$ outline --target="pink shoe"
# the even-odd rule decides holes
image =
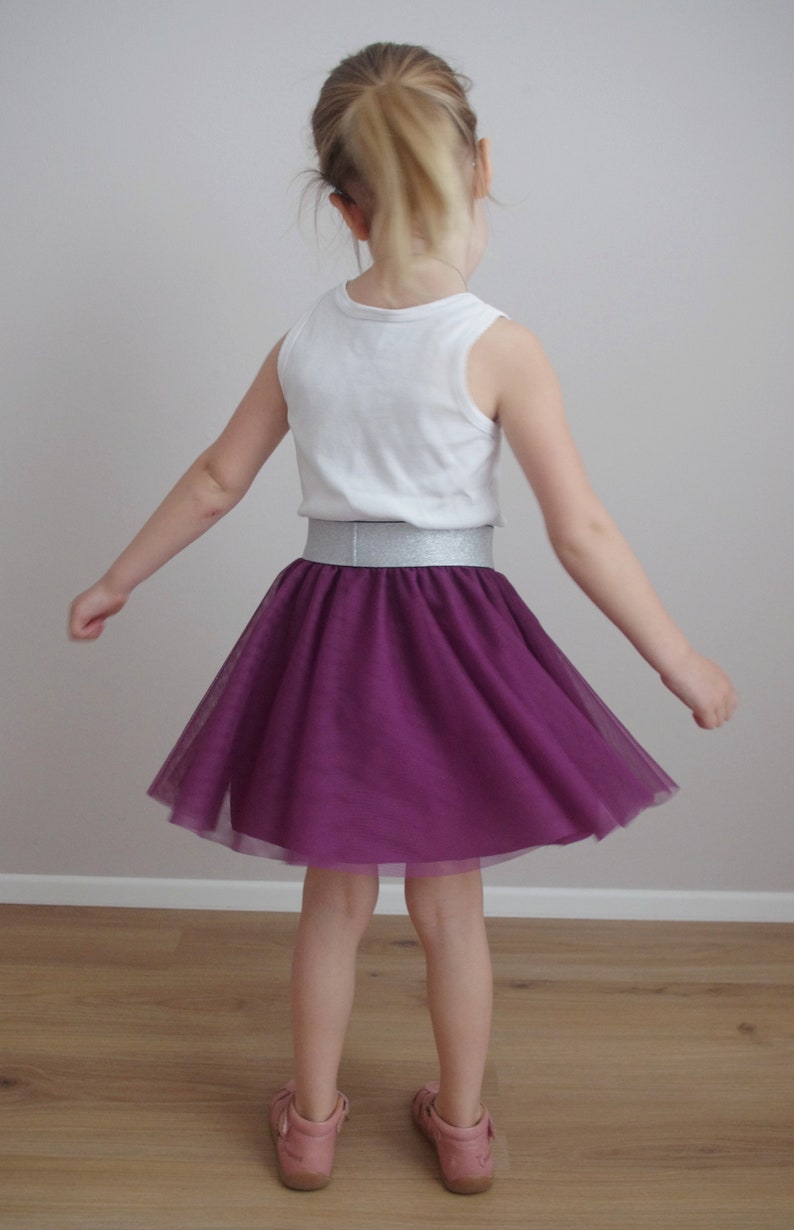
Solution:
[[[436,1147],[444,1184],[448,1190],[457,1194],[474,1194],[486,1191],[491,1187],[493,1179],[493,1161],[491,1147],[494,1131],[490,1116],[484,1107],[480,1121],[472,1127],[460,1128],[446,1123],[435,1111],[434,1104],[439,1088],[438,1082],[431,1082],[417,1091],[412,1103],[412,1115],[417,1126]]]
[[[337,1137],[348,1115],[348,1099],[339,1093],[336,1108],[328,1120],[319,1123],[305,1119],[295,1110],[295,1081],[290,1081],[272,1100],[270,1106],[270,1127],[276,1146],[277,1163],[281,1180],[287,1188],[304,1191],[316,1190],[326,1187],[330,1183]]]

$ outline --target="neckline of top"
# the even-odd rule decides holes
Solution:
[[[347,289],[347,282],[342,282],[336,289],[335,295],[339,306],[349,315],[372,319],[389,320],[412,320],[436,313],[452,302],[477,298],[469,291],[462,291],[423,303],[400,308],[390,308],[362,303],[352,298]]]

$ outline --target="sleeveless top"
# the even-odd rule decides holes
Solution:
[[[400,521],[426,528],[463,528],[503,524],[498,497],[497,476],[501,431],[472,401],[466,378],[467,357],[474,342],[502,313],[468,292],[407,308],[389,309],[356,303],[342,284],[324,295],[287,333],[279,355],[278,370],[294,440],[303,497],[298,515],[324,520]]]

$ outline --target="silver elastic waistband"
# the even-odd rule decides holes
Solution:
[[[384,567],[463,566],[493,568],[493,526],[459,529],[437,529],[419,528],[403,522],[376,522],[330,521],[309,519],[306,547],[302,557],[308,561],[341,566]]]

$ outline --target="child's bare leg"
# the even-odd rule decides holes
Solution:
[[[292,1016],[297,1112],[306,1119],[322,1122],[333,1113],[337,1102],[337,1076],[354,996],[356,958],[359,942],[371,918],[378,895],[378,877],[310,868],[305,876],[302,910],[292,962]]]
[[[490,1037],[492,1006],[492,971],[484,918],[481,874],[477,871],[451,876],[410,878],[405,883],[406,904],[426,954],[428,1001],[440,1066],[440,1089],[435,1105],[440,1118],[460,1128],[474,1125],[481,1117],[481,1090]]]

